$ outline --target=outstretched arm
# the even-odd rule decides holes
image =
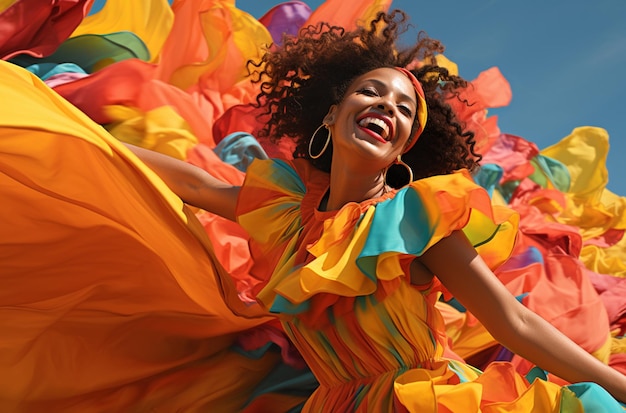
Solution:
[[[478,254],[462,232],[457,231],[430,248],[419,260],[440,279],[442,283],[469,311],[479,319],[496,340],[512,351],[529,360],[544,369],[570,382],[594,382],[600,385],[622,402],[626,401],[626,376],[604,364],[588,353],[542,318],[518,302],[493,273]]]
[[[235,221],[235,211],[240,187],[226,183],[214,177],[202,169],[188,163],[157,152],[130,145],[124,144],[136,155],[166,183],[170,189],[186,203]]]

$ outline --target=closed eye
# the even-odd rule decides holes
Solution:
[[[375,97],[381,96],[380,95],[376,89],[369,87],[367,88],[360,89],[355,93],[364,95],[366,96]],[[403,105],[399,105],[398,107],[401,112],[406,116],[408,117],[412,117],[413,113],[411,109],[407,106]]]
[[[368,96],[373,96],[371,97],[378,96],[379,96],[379,94],[376,89],[370,88],[364,88],[357,91],[358,94],[362,94]]]
[[[409,117],[413,116],[412,115],[412,111],[409,107],[401,105],[402,106],[398,106],[399,110],[405,115]]]

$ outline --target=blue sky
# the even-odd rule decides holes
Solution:
[[[497,115],[502,132],[520,136],[537,144],[541,149],[556,143],[578,126],[597,126],[608,130],[610,147],[607,163],[609,174],[608,188],[619,195],[626,197],[626,132],[623,124],[626,120],[626,78],[623,74],[626,66],[626,0],[447,0],[443,2],[432,0],[394,0],[391,7],[402,9],[410,15],[415,30],[406,34],[413,40],[419,30],[425,30],[429,36],[441,40],[446,46],[446,56],[457,63],[462,77],[472,80],[482,71],[494,66],[498,67],[511,84],[513,95],[512,103],[507,108],[495,109],[491,113]],[[281,1],[273,0],[237,0],[235,6],[258,18]],[[314,10],[323,0],[304,0]],[[96,0],[92,11],[97,10],[105,0]]]
[[[600,126],[609,132],[611,147],[608,158],[609,179],[608,188],[619,195],[626,196],[626,131],[624,125],[626,118],[626,78],[623,74],[626,66],[626,1],[622,0],[450,0],[444,1],[395,0],[391,7],[406,10],[416,28],[413,38],[419,30],[425,30],[429,36],[441,40],[446,46],[446,56],[458,64],[461,76],[472,80],[482,71],[497,65],[512,86],[513,101],[507,108],[492,110],[498,117],[501,130],[533,141],[542,149],[557,142],[579,126]],[[279,2],[267,0],[238,0],[236,6],[258,18]],[[323,1],[304,0],[313,9],[317,8]]]

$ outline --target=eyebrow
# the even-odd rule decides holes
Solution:
[[[378,86],[386,88],[388,88],[388,86],[386,83],[374,78],[370,79],[364,79],[364,81],[368,81],[374,83]],[[417,101],[410,96],[404,93],[400,93],[401,98],[402,98],[411,102],[417,107],[418,104]]]

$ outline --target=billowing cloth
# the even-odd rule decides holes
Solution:
[[[279,4],[268,11],[259,20],[268,30],[275,44],[282,44],[282,37],[285,35],[296,35],[300,29],[310,16],[312,11],[308,5],[300,1],[290,1]]]
[[[495,180],[492,186],[495,194],[521,214],[520,238],[512,259],[497,271],[499,278],[523,303],[549,321],[584,348],[603,361],[613,365],[614,356],[621,352],[622,345],[618,344],[624,334],[622,305],[615,295],[606,293],[606,278],[623,277],[625,198],[616,196],[606,189],[607,175],[605,164],[608,142],[606,132],[598,128],[576,128],[571,135],[552,147],[540,152],[534,144],[519,137],[502,134],[485,157],[485,161],[497,165],[502,173],[493,175]],[[490,359],[512,359],[522,373],[527,373],[534,366],[496,347]],[[485,343],[492,339],[484,335]],[[615,368],[624,369],[616,363]]]
[[[135,35],[137,39],[141,40],[148,52],[148,59],[155,61],[159,58],[160,52],[172,26],[174,18],[174,14],[169,5],[167,0],[138,0],[133,2],[113,1],[99,2],[103,7],[89,14],[73,32],[70,38],[76,38],[84,35],[95,36],[101,35],[105,37],[112,33],[126,33]],[[125,46],[129,45],[121,43]]]
[[[2,190],[0,237],[0,275],[3,287],[0,293],[0,366],[0,411],[175,411],[181,409],[235,411],[244,403],[231,395],[250,392],[277,361],[271,352],[255,361],[229,350],[239,332],[264,323],[263,314],[239,300],[231,278],[221,266],[202,226],[188,208],[149,170],[115,139],[26,71],[0,61],[0,93],[5,97],[0,119],[0,186]]]
[[[524,138],[503,133],[487,109],[508,105],[512,95],[507,81],[495,66],[480,74],[462,96],[469,106],[450,101],[461,121],[476,132],[477,146],[484,154],[482,169],[472,179],[487,190],[478,189],[462,174],[421,182],[367,205],[351,204],[332,217],[316,212],[309,193],[324,187],[325,176],[290,162],[293,146],[291,142],[250,141],[267,119],[251,105],[259,88],[247,75],[247,60],[257,60],[272,41],[280,43],[281,34],[322,21],[350,28],[390,6],[389,0],[328,0],[314,11],[298,0],[279,4],[257,21],[229,0],[120,0],[84,1],[0,0],[0,22],[8,22],[0,40],[1,55],[32,73],[1,63],[0,160],[0,331],[0,411],[297,411],[321,382],[308,407],[337,402],[337,391],[327,386],[353,377],[364,385],[342,396],[346,404],[376,411],[394,406],[395,411],[536,411],[533,399],[548,411],[608,411],[617,405],[600,387],[581,384],[560,387],[564,382],[500,346],[474,316],[435,282],[421,288],[408,287],[404,274],[408,260],[454,228],[461,228],[476,245],[493,233],[502,237],[477,247],[511,293],[599,359],[626,374],[626,302],[623,295],[626,255],[626,198],[606,190],[608,135],[601,128],[579,127],[559,143],[542,150]],[[255,163],[245,190],[258,195],[246,210],[240,201],[241,221],[244,225],[283,213],[258,244],[239,224],[183,205],[155,175],[118,143],[120,139],[188,161],[235,185],[243,184],[248,164]],[[434,207],[432,199],[452,193],[452,205],[465,204],[454,218]],[[386,239],[389,225],[414,228]],[[457,74],[457,65],[439,54],[437,62]],[[288,277],[293,262],[305,262],[296,279]],[[514,247],[510,233],[518,215],[519,227]],[[252,162],[265,154],[285,161]],[[411,215],[402,216],[401,200],[412,206]],[[34,77],[38,76],[71,104],[63,100]],[[275,313],[270,316],[257,303],[257,298]],[[321,232],[320,221],[334,225]],[[275,249],[266,248],[274,235]],[[372,369],[371,382],[362,382]],[[305,188],[302,174],[310,174]]]
[[[517,215],[507,209],[493,207],[484,189],[476,185],[466,173],[425,178],[402,189],[362,203],[349,203],[337,211],[320,212],[317,207],[328,189],[330,177],[303,160],[287,161],[268,160],[254,162],[248,170],[238,203],[238,221],[246,228],[261,254],[253,271],[262,282],[257,297],[270,311],[281,314],[285,330],[321,384],[305,405],[303,411],[416,412],[433,411],[584,412],[585,401],[570,389],[539,380],[530,385],[515,370],[513,364],[493,363],[483,373],[459,361],[443,357],[447,343],[443,319],[434,305],[432,286],[411,286],[407,263],[454,230],[463,230],[492,269],[501,264],[512,250],[517,232]],[[619,404],[597,385],[586,384],[583,391],[595,392],[606,408],[620,408]]]
[[[94,0],[17,0],[8,2],[4,1],[0,4],[0,26],[2,30],[0,34],[0,58],[7,59],[22,54],[38,57],[46,56],[54,52],[57,47],[69,37],[87,14]]]
[[[28,68],[32,71],[29,66],[35,66],[55,64],[62,65],[69,61],[76,65],[82,73],[92,73],[113,63],[132,58],[137,58],[145,60],[149,59],[149,53],[144,44],[135,34],[128,32],[119,32],[103,35],[85,35],[74,37],[63,42],[55,52],[48,56],[41,58],[35,58],[27,56],[20,56],[13,58],[12,62]]]
[[[300,314],[307,319],[321,321],[318,315],[342,296],[359,297],[378,292],[379,279],[391,284],[383,289],[390,293],[404,272],[402,267],[408,257],[417,256],[456,229],[464,229],[470,239],[479,249],[486,262],[494,268],[506,260],[515,240],[516,216],[506,209],[497,208],[491,209],[491,201],[482,188],[472,183],[467,172],[437,177],[415,182],[395,195],[393,202],[382,202],[377,205],[349,203],[338,212],[321,213],[316,208],[328,187],[328,176],[320,174],[305,161],[297,160],[296,164],[303,170],[301,179],[289,164],[281,161],[267,162],[248,170],[237,213],[239,222],[259,245],[267,263],[262,269],[257,265],[256,276],[270,282],[258,294],[258,299],[274,312]],[[302,267],[304,256],[317,256],[315,261]],[[268,259],[269,254],[280,254],[278,261]],[[441,189],[449,186],[453,188],[446,191]],[[458,205],[467,205],[461,210]],[[390,197],[395,191],[384,196]]]

